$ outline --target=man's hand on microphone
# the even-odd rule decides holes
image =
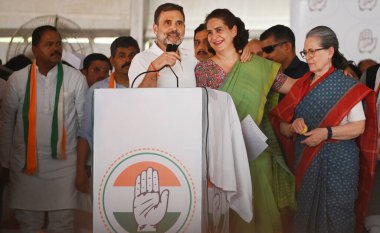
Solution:
[[[157,58],[153,61],[152,61],[150,66],[149,66],[148,70],[152,70],[152,69],[157,71],[162,69],[163,67],[168,66],[174,66],[176,62],[176,60],[180,60],[181,58],[179,54],[175,52],[165,52],[162,54]],[[154,72],[150,73],[147,73],[142,81],[139,86],[140,88],[143,87],[145,88],[150,87],[157,87],[158,76],[159,78],[158,72]]]
[[[165,66],[167,65],[170,66],[174,66],[176,62],[176,60],[181,60],[181,59],[180,55],[175,52],[165,52],[162,54],[152,62],[154,66],[156,69],[160,69]]]

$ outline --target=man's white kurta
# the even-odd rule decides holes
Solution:
[[[159,77],[157,83],[157,87],[176,87],[176,78],[173,72],[177,75],[179,87],[195,87],[196,85],[195,75],[194,71],[195,67],[198,62],[194,55],[193,51],[183,48],[179,47],[179,52],[181,59],[176,61],[175,65],[171,67],[172,70],[168,67],[163,68],[159,73]],[[136,55],[132,61],[129,71],[129,84],[131,88],[131,86],[134,80],[135,80],[133,87],[138,87],[144,78],[145,74],[141,75],[136,79],[137,76],[143,72],[147,71],[150,65],[156,58],[163,54],[163,51],[158,47],[156,43],[152,43],[154,44],[147,50]]]
[[[54,210],[75,208],[77,200],[76,196],[77,192],[74,185],[76,169],[77,150],[77,131],[82,118],[86,92],[88,87],[84,76],[77,70],[63,64],[64,77],[63,79],[64,97],[64,123],[66,131],[66,160],[57,160],[52,158],[50,141],[57,79],[57,66],[50,70],[46,77],[37,71],[36,81],[37,88],[36,137],[37,145],[38,173],[33,176],[29,176],[22,172],[25,165],[25,150],[23,122],[22,116],[25,92],[30,65],[25,68],[12,74],[7,82],[6,91],[2,103],[3,125],[0,131],[0,156],[3,166],[10,168],[10,197],[11,195],[10,207],[15,209],[36,210]]]

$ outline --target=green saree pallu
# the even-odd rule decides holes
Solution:
[[[257,159],[250,161],[250,166],[253,191],[253,201],[254,217],[251,223],[245,223],[236,213],[231,213],[230,218],[230,232],[243,232],[272,233],[281,231],[281,219],[280,210],[284,208],[295,208],[295,184],[294,177],[286,164],[268,117],[268,112],[277,105],[279,94],[271,91],[271,87],[280,68],[280,64],[264,59],[260,57],[254,56],[250,62],[244,63],[238,62],[233,68],[224,82],[220,90],[227,92],[231,95],[235,104],[240,120],[242,120],[249,114],[263,132],[268,138],[267,143],[269,146]]]

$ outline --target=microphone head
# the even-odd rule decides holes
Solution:
[[[178,45],[174,44],[167,44],[166,48],[166,52],[176,52],[178,48]]]

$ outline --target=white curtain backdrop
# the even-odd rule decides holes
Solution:
[[[380,47],[379,43],[380,33],[380,0],[295,0],[291,0],[291,25],[296,37],[296,48],[297,52],[303,49],[305,37],[307,32],[314,27],[320,25],[325,25],[333,29],[337,35],[340,45],[340,50],[348,60],[353,60],[357,62],[363,59],[370,58],[380,62]]]

